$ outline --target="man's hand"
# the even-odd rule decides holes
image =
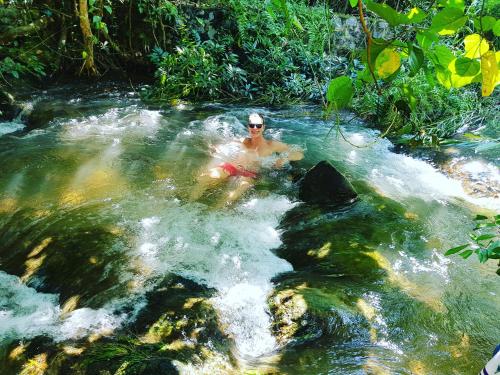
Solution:
[[[282,168],[287,161],[287,159],[283,158],[279,157],[281,158],[278,158],[274,164],[274,168],[275,168],[279,169]]]

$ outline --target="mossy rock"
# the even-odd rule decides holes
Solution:
[[[175,275],[169,275],[152,290],[145,295],[145,305],[133,323],[123,327],[107,337],[92,337],[55,343],[49,338],[42,336],[24,343],[14,341],[1,355],[0,364],[7,374],[17,374],[37,361],[42,361],[42,365],[48,374],[80,374],[91,375],[114,374],[131,375],[162,374],[178,374],[175,363],[189,363],[195,366],[215,358],[224,358],[226,368],[233,368],[235,363],[230,351],[231,343],[228,337],[221,331],[217,315],[209,300],[213,294],[212,290],[194,282]],[[130,313],[136,306],[127,306],[117,313]],[[20,352],[15,361],[8,358],[13,353]]]
[[[135,322],[129,328],[138,335],[147,336],[154,341],[164,342],[181,339],[187,335],[198,342],[206,342],[211,338],[218,342],[226,343],[227,338],[220,330],[217,314],[208,300],[213,295],[214,290],[178,276],[172,275],[166,277],[154,290],[146,294],[146,305],[139,313]]]
[[[317,287],[312,288],[308,286],[307,282],[301,283],[295,274],[291,279],[282,281],[279,289],[270,297],[268,301],[273,319],[273,331],[278,342],[283,345],[288,344],[296,345],[315,340],[325,336],[348,342],[352,338],[366,336],[367,328],[366,321],[355,308],[354,303],[342,290],[336,292],[332,287],[325,291]]]
[[[146,302],[144,307],[139,313],[136,320],[122,331],[119,337],[106,338],[92,345],[71,368],[86,374],[101,374],[105,371],[123,374],[176,374],[177,370],[172,361],[200,363],[212,356],[221,354],[232,360],[230,352],[230,341],[220,329],[217,314],[208,300],[213,295],[213,290],[181,277],[169,275],[152,291],[147,293],[145,297]]]
[[[4,90],[0,90],[0,121],[11,121],[21,112],[22,108],[15,101],[14,96]]]
[[[384,197],[372,198],[364,196],[352,205],[341,207],[334,210],[316,205],[300,205],[287,212],[280,224],[282,245],[273,251],[280,257],[285,259],[293,265],[294,270],[299,271],[303,270],[312,271],[316,274],[336,275],[345,279],[354,280],[362,284],[373,283],[381,280],[386,274],[385,270],[380,267],[372,256],[382,243],[389,244],[395,241],[403,243],[410,232],[414,234],[417,244],[419,234],[418,227],[419,223],[398,203]]]

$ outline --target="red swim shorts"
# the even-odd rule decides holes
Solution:
[[[245,177],[256,178],[257,174],[255,173],[242,168],[241,169],[235,166],[234,164],[225,162],[218,166],[221,168],[225,171],[231,176],[240,176]]]

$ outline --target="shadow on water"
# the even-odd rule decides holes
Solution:
[[[438,294],[406,277],[404,273],[396,272],[391,253],[383,250],[388,247],[396,256],[403,248],[418,257],[427,252],[427,244],[420,239],[425,233],[425,227],[421,225],[416,214],[408,212],[401,204],[375,194],[366,195],[370,188],[358,185],[361,196],[359,201],[349,207],[327,208],[302,204],[287,213],[280,224],[283,244],[275,252],[293,265],[294,271],[274,278],[276,287],[269,299],[270,309],[274,319],[273,330],[283,348],[277,369],[289,374],[318,373],[348,373],[353,374],[376,373],[420,374],[437,373],[468,373],[478,368],[470,364],[480,358],[488,358],[488,353],[481,353],[477,348],[485,344],[478,322],[473,320],[470,327],[471,317],[463,316],[463,306],[459,307],[444,293]]]
[[[194,373],[201,371],[208,373],[222,371],[226,373],[234,372],[236,363],[230,352],[230,340],[221,330],[217,315],[209,300],[214,291],[183,278],[172,274],[160,281],[155,289],[145,294],[141,302],[142,307],[135,319],[109,335],[102,336],[96,335],[78,340],[68,340],[58,343],[44,336],[40,336],[21,342],[13,342],[0,350],[4,352],[3,374],[32,373],[42,369],[50,373],[65,374],[81,373],[88,374],[118,373],[125,370],[129,373],[145,375],[154,374],[162,375],[179,374],[179,366],[183,372]],[[130,304],[122,307],[123,313],[136,308]],[[192,363],[184,368],[182,363]]]
[[[116,226],[116,218],[103,211],[109,209],[109,204],[97,204],[78,207],[70,209],[41,212],[25,209],[18,210],[8,218],[2,218],[1,223],[0,240],[3,245],[0,251],[0,262],[4,271],[10,274],[19,276],[23,282],[41,292],[59,294],[61,305],[70,299],[75,301],[73,308],[84,306],[93,307],[100,307],[112,296],[124,295],[127,291],[126,286],[120,283],[121,274],[131,271],[125,267],[128,263],[126,250],[129,245],[125,228]]]

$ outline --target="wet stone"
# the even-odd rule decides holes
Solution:
[[[11,121],[20,113],[22,109],[15,101],[14,97],[9,93],[0,89],[0,121]]]
[[[303,201],[308,203],[325,204],[345,204],[351,202],[356,199],[357,195],[349,181],[327,161],[321,161],[308,171],[304,177],[299,181],[299,198]]]
[[[298,345],[324,338],[342,342],[347,342],[354,339],[359,340],[368,339],[368,327],[365,319],[354,309],[354,300],[341,289],[337,290],[331,289],[324,291],[320,288],[308,287],[308,281],[315,276],[303,273],[286,275],[280,278],[280,284],[278,288],[269,299],[270,311],[273,317],[273,332],[279,344],[284,345]]]
[[[230,340],[220,329],[217,314],[208,300],[214,291],[194,282],[175,275],[169,275],[145,296],[145,304],[134,321],[107,337],[83,338],[79,340],[69,340],[56,344],[50,339],[42,336],[25,343],[23,348],[15,348],[23,342],[13,342],[6,352],[1,353],[4,360],[8,361],[9,353],[16,349],[20,354],[15,361],[10,361],[8,375],[17,373],[35,358],[43,357],[47,373],[56,374],[86,374],[90,375],[113,374],[175,374],[179,373],[176,363],[199,365],[213,357],[227,358],[229,362],[225,366],[233,367],[234,361],[230,353]],[[122,313],[134,310],[130,307],[124,307]]]

